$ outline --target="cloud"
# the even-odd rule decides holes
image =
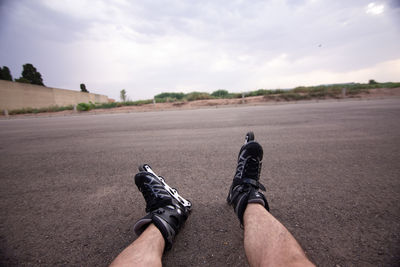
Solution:
[[[391,62],[400,58],[400,52],[397,45],[400,41],[398,18],[399,8],[394,7],[393,1],[374,2],[366,6],[364,1],[277,0],[261,1],[185,1],[179,0],[125,1],[84,1],[80,0],[58,1],[25,1],[6,5],[7,11],[4,26],[0,31],[0,56],[5,65],[9,65],[14,74],[20,72],[21,65],[27,62],[34,64],[42,74],[47,85],[78,90],[80,83],[85,83],[89,89],[117,98],[121,89],[126,89],[131,99],[148,98],[162,91],[181,90],[185,91],[198,90],[212,91],[221,88],[237,91],[252,89],[256,87],[268,88],[297,86],[296,80],[300,83],[324,83],[321,77],[326,77],[327,83],[338,82],[369,79],[373,71],[379,72],[379,68],[384,68],[383,62]],[[355,75],[353,79],[345,73]],[[398,75],[390,79],[395,80]]]
[[[356,82],[365,83],[372,79],[382,82],[393,81],[393,77],[400,77],[400,57],[399,59],[382,62],[370,67],[351,71],[337,71],[337,72],[322,70],[313,70],[302,72],[293,72],[289,71],[271,73],[268,77],[268,82],[276,85],[272,88],[291,88],[302,85],[307,86],[314,85],[338,83],[339,80],[343,83],[348,82]],[[280,63],[285,67],[287,67],[284,63]]]
[[[384,11],[384,6],[383,4],[369,3],[366,8],[366,13],[368,14],[375,15],[379,15],[383,13]]]

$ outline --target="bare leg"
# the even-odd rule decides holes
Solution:
[[[109,267],[122,266],[162,266],[161,258],[164,250],[165,242],[163,237],[161,233],[158,229],[154,224],[150,224],[142,234],[130,245],[121,252],[114,260]]]
[[[306,257],[301,247],[287,229],[265,209],[262,205],[249,203],[244,214],[244,245],[247,258],[251,267],[258,266],[314,266]]]

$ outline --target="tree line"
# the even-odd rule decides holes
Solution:
[[[41,75],[33,65],[29,63],[23,65],[23,70],[20,78],[14,79],[15,82],[27,83],[32,84],[44,86],[43,80]],[[13,81],[13,79],[10,71],[8,67],[3,65],[2,69],[0,66],[0,79],[4,80]]]
[[[45,86],[43,82],[43,79],[41,74],[32,64],[28,63],[27,63],[22,66],[23,68],[20,78],[13,79],[10,70],[7,66],[0,67],[0,80],[14,81],[16,82],[32,84],[36,85]],[[81,92],[84,92],[89,93],[89,92],[86,88],[85,84],[81,83],[80,86]]]

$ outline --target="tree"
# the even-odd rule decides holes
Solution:
[[[11,81],[13,80],[9,69],[7,66],[3,66],[3,68],[0,68],[0,79],[5,80]]]
[[[26,83],[31,84],[31,81],[28,80],[22,77],[21,77],[17,79],[14,79],[15,82]]]
[[[89,93],[89,92],[86,88],[85,84],[81,83],[80,86],[81,92]]]
[[[370,81],[369,79],[369,84],[377,84],[377,82],[375,80],[371,79]]]
[[[28,80],[32,84],[40,85],[44,86],[43,81],[41,75],[32,64],[28,63],[23,65],[22,78],[24,78]]]
[[[127,97],[125,89],[122,89],[120,92],[120,98],[122,102],[126,102],[127,98]]]

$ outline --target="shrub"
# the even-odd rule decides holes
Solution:
[[[267,95],[269,90],[261,89],[257,89],[259,90],[249,92],[247,95],[248,96],[256,96]]]
[[[294,92],[297,93],[303,93],[308,92],[309,89],[306,88],[308,87],[300,86],[298,87],[297,87],[291,90]]]
[[[229,96],[229,98],[241,98],[242,96],[242,94],[240,93],[230,93]]]
[[[400,83],[385,83],[386,87],[389,88],[396,88],[400,87]]]
[[[211,96],[218,98],[228,98],[229,96],[229,92],[227,90],[219,89],[221,90],[217,90],[212,93]]]
[[[213,98],[208,93],[204,92],[192,92],[187,94],[186,95],[186,99],[189,101],[201,100]]]
[[[94,104],[90,103],[79,103],[77,106],[77,110],[80,111],[88,111],[94,108],[95,106]]]
[[[155,98],[156,103],[162,103],[169,102],[170,99],[168,98]]]
[[[177,92],[173,92],[167,93],[169,92],[165,92],[154,96],[154,98],[159,99],[167,99],[167,98],[171,99],[182,100],[185,96],[185,94],[180,92],[176,93]]]

